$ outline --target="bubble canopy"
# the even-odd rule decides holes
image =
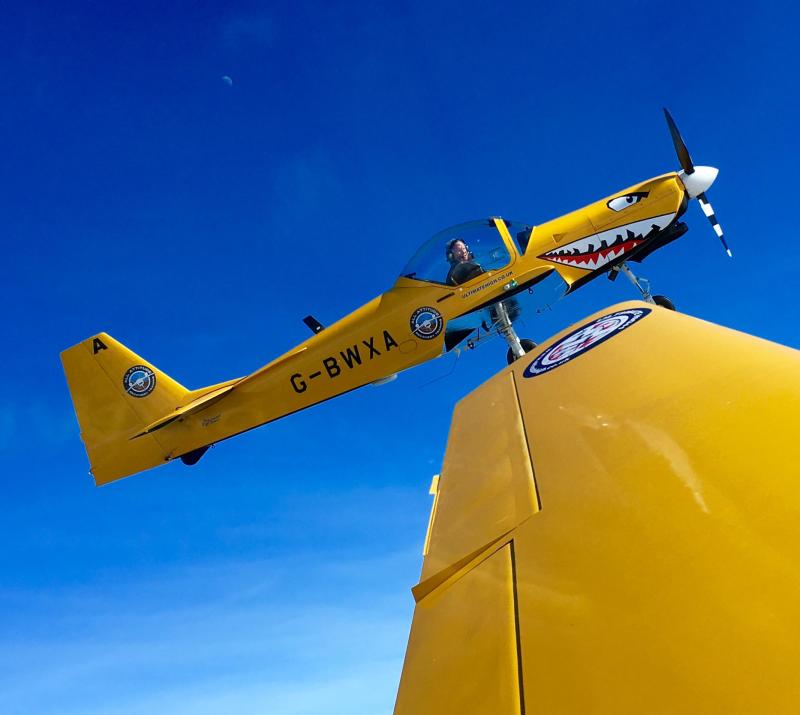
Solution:
[[[448,228],[438,233],[421,246],[402,271],[401,275],[407,278],[446,285],[459,285],[475,278],[485,272],[503,268],[511,262],[511,256],[504,240],[493,219],[482,219],[461,224]]]

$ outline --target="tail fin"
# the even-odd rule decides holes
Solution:
[[[131,439],[150,423],[175,409],[185,398],[189,391],[104,332],[63,351],[61,358],[95,482],[100,485],[161,464],[170,456],[169,446],[160,444],[158,435],[148,434]]]

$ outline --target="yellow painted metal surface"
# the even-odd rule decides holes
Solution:
[[[473,416],[494,394],[519,405],[542,509],[510,530],[497,543],[514,550],[515,626],[519,634],[520,683],[511,690],[523,693],[525,712],[568,713],[794,713],[800,710],[800,512],[800,352],[663,309],[634,302],[610,308],[585,321],[585,325],[621,310],[651,310],[637,321],[584,349],[580,342],[564,349],[568,329],[482,387],[458,405],[440,483],[436,521],[429,552],[460,554],[463,536],[443,522],[450,518],[467,530],[466,522],[444,509],[451,489],[463,503],[471,503],[466,490],[490,494],[481,477],[492,478],[480,453],[499,426],[484,426]],[[437,664],[448,662],[434,622],[417,617],[428,595],[417,603],[396,712],[427,712],[427,684],[436,683],[437,692],[482,677],[485,662],[474,658],[457,674]],[[475,618],[465,594],[446,614],[450,623]],[[530,365],[561,350],[573,358],[534,375]],[[496,624],[481,620],[481,631],[489,641],[506,631],[506,621],[500,616]],[[495,714],[518,712],[512,697],[497,703]],[[446,651],[458,659],[462,643],[453,636]],[[516,397],[502,388],[513,372]],[[508,500],[497,518],[513,521]],[[445,594],[452,578],[430,592]],[[460,543],[435,543],[436,533]],[[425,679],[419,679],[419,661],[426,663]],[[461,454],[456,462],[449,457],[456,444]],[[471,712],[443,706],[438,712]],[[513,478],[523,482],[528,478],[519,470]]]
[[[452,713],[468,713],[476,715],[493,715],[497,713],[519,713],[521,705],[514,606],[511,544],[505,544],[469,569],[428,595],[417,604],[408,651],[408,667],[404,675],[405,686],[399,692],[395,710],[398,715],[416,715]]]
[[[459,418],[453,424],[438,486],[435,517],[432,521],[427,555],[420,580],[424,581],[469,554],[483,548],[524,521],[538,510],[537,498],[528,446],[517,402],[513,373],[507,371],[497,379],[489,381],[463,400],[458,407]]]

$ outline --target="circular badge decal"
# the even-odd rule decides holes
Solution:
[[[577,329],[560,340],[548,349],[536,357],[524,371],[522,376],[529,378],[549,371],[569,361],[602,343],[633,324],[651,312],[650,308],[636,308],[623,310],[607,315]]]
[[[156,376],[152,369],[146,366],[140,365],[136,365],[127,370],[123,379],[123,385],[126,392],[130,395],[138,398],[145,397],[151,393],[155,388],[156,384]]]
[[[435,338],[441,333],[443,326],[443,319],[441,314],[435,309],[431,307],[420,307],[413,312],[410,321],[411,332],[416,336],[424,340],[430,340]]]

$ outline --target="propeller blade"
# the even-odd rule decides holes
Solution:
[[[665,116],[671,135],[674,146],[682,168],[686,175],[691,175],[694,171],[694,166],[685,143],[682,138],[675,122],[667,109],[663,108]]]
[[[732,254],[725,240],[722,229],[716,217],[713,209],[704,192],[698,195],[697,198],[700,203],[703,212],[708,219],[726,251],[728,256],[732,258]]]

